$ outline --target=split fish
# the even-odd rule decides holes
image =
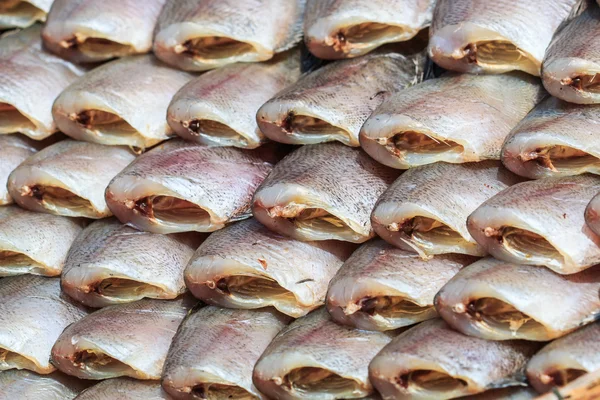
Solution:
[[[63,374],[59,372],[55,372],[49,375],[39,375],[26,370],[12,370],[0,373],[0,400],[30,399],[41,400],[72,400],[89,384],[78,379]]]
[[[175,400],[162,389],[160,382],[156,381],[146,381],[129,378],[115,378],[102,381],[82,392],[75,400]]]
[[[8,192],[7,185],[8,177],[13,170],[26,159],[38,150],[38,146],[32,141],[25,137],[18,135],[0,135],[0,206],[13,203],[13,199]]]

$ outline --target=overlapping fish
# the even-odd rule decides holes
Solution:
[[[72,400],[89,384],[76,378],[70,377],[59,372],[55,372],[49,375],[39,375],[26,370],[12,370],[0,373],[0,400],[28,399],[47,400]]]
[[[8,192],[7,185],[8,177],[13,170],[27,158],[33,154],[38,150],[38,146],[32,141],[20,135],[0,135],[0,206],[13,203],[13,199]]]
[[[107,400],[112,399],[117,400],[174,400],[162,388],[160,382],[156,381],[146,381],[129,378],[115,378],[102,381],[82,392],[75,400]]]
[[[530,387],[520,386],[513,386],[504,388],[487,390],[484,392],[476,395],[461,397],[458,399],[465,400],[532,400],[538,397],[538,393]]]
[[[54,0],[4,0],[0,6],[0,30],[16,28],[26,28],[38,21],[44,21],[51,7]]]
[[[598,194],[591,199],[585,210],[585,221],[590,230],[600,237],[600,195]]]

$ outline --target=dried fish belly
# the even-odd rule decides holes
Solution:
[[[7,185],[8,177],[13,170],[26,159],[38,150],[38,146],[26,138],[19,135],[0,135],[0,206],[13,203],[13,199],[8,192]]]
[[[4,0],[0,6],[0,29],[22,28],[26,28],[38,21],[44,21],[49,11],[54,0]]]
[[[113,399],[126,400],[128,399],[133,400],[137,399],[142,400],[174,400],[162,388],[160,382],[156,381],[145,381],[129,378],[115,378],[102,381],[89,388],[76,397],[76,400],[106,400]]]
[[[70,377],[59,372],[55,372],[49,375],[39,375],[29,371],[23,370],[13,370],[0,373],[0,400],[28,399],[47,400],[73,400],[88,384],[83,381]]]

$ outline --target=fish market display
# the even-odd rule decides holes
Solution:
[[[243,148],[255,148],[265,142],[266,138],[257,125],[256,113],[258,108],[278,92],[296,81],[300,75],[300,55],[298,51],[290,51],[277,56],[269,62],[261,63],[238,63],[205,73],[184,86],[173,98],[167,112],[167,119],[171,128],[182,138],[203,144],[233,146]]]
[[[379,162],[395,168],[404,169],[440,161],[460,163],[500,158],[502,144],[512,128],[543,98],[545,92],[537,80],[524,74],[513,74],[478,76],[466,74],[462,75],[450,73],[436,79],[432,79],[393,94],[367,120],[360,131],[360,142],[365,151]]]
[[[336,140],[350,146],[359,146],[358,137],[361,126],[371,113],[388,97],[393,93],[422,80],[423,76],[424,58],[422,53],[410,56],[393,53],[381,53],[330,64],[316,71],[304,76],[296,83],[283,90],[261,107],[256,116],[260,129],[267,137],[278,142],[296,144],[312,144]]]
[[[335,324],[329,317],[326,311],[323,307],[297,320],[282,330],[278,336],[272,341],[255,366],[253,380],[258,389],[270,398],[285,399],[357,399],[373,394],[374,390],[368,378],[368,363],[392,338],[386,333],[357,330]]]
[[[80,221],[56,215],[36,213],[22,209],[16,206],[12,205],[0,208],[0,277],[27,274],[50,276],[60,275],[64,265],[67,254],[73,242],[82,229],[83,225]]]
[[[438,316],[432,303],[438,290],[463,267],[473,262],[476,258],[458,255],[440,255],[425,261],[416,254],[397,249],[381,240],[372,240],[361,246],[344,264],[332,280],[327,295],[327,308],[332,317],[337,323],[353,326],[361,329],[382,331],[396,329]]]
[[[306,0],[249,0],[241,2],[234,0],[168,0],[159,17],[155,32],[154,53],[162,60],[172,65],[185,70],[201,71],[216,68],[236,62],[256,62],[271,59],[275,54],[291,48],[302,40],[302,21]]]
[[[484,161],[477,163],[453,164],[440,162],[418,167],[412,168],[399,177],[380,197],[371,215],[371,221],[375,232],[386,241],[407,251],[417,252],[423,256],[436,254],[457,253],[483,256],[487,253],[469,234],[466,223],[467,217],[485,201],[506,188],[518,182],[519,178],[502,167],[499,161]]]
[[[73,400],[88,384],[72,377],[56,372],[49,375],[39,375],[26,370],[13,370],[0,373],[0,400],[30,399],[41,400]]]
[[[134,301],[143,298],[173,299],[186,291],[182,272],[201,241],[198,235],[189,233],[165,235],[142,232],[120,224],[115,218],[93,222],[77,237],[69,253],[61,278],[62,288],[67,294],[88,306],[98,307]]]
[[[475,0],[438,0],[433,15],[429,48],[430,57],[441,67],[456,71],[478,73],[502,73],[514,70],[520,70],[536,76],[540,76],[540,70],[544,54],[557,28],[569,15],[580,0],[543,0],[533,1],[505,0],[497,1]]]
[[[592,322],[600,315],[600,300],[598,296],[600,288],[600,267],[593,267],[574,275],[560,275],[545,268],[512,264],[490,258],[485,258],[463,269],[448,282],[436,296],[435,303],[437,311],[452,327],[466,334],[490,340],[524,339],[535,341],[547,341],[564,335],[582,326]]]
[[[57,369],[50,363],[50,355],[53,344],[67,326],[79,320],[88,313],[79,307],[61,292],[59,278],[47,278],[29,275],[22,276],[5,278],[0,280],[0,371],[11,369],[25,369],[44,374],[49,374]],[[0,393],[4,389],[0,385]]]
[[[43,38],[45,46],[53,52],[64,58],[77,62],[97,62],[139,53],[145,53],[151,51],[153,30],[159,14],[166,0],[144,0],[143,5],[135,0],[54,0],[54,2],[43,31]]]
[[[267,399],[252,383],[252,373],[254,365],[274,337],[286,326],[290,319],[270,310],[249,311],[224,309],[210,306],[202,308],[188,316],[181,325],[174,339],[168,354],[162,379],[163,388],[177,399]]]
[[[324,304],[326,291],[330,280],[355,248],[353,244],[333,241],[303,242],[285,237],[269,230],[253,219],[231,225],[211,235],[198,249],[185,271],[185,278],[187,286],[194,295],[208,303],[226,307],[252,309],[271,306],[283,313],[297,318]]]
[[[143,150],[169,138],[174,135],[165,118],[165,113],[173,95],[194,76],[190,74],[169,68],[151,55],[139,55],[116,60],[96,68],[67,88],[56,100],[52,112],[59,128],[65,133],[75,139],[110,145],[125,145]]]
[[[60,336],[52,349],[51,362],[61,371],[79,378],[98,380],[126,376],[139,379],[154,380],[160,379],[162,369],[172,338],[191,305],[188,298],[182,297],[176,300],[166,300],[144,299],[132,303],[110,306],[94,312],[68,327]]]
[[[309,50],[319,58],[328,59],[339,59],[359,56],[365,54],[386,43],[406,41],[417,35],[419,31],[428,27],[431,21],[435,0],[401,0],[379,1],[343,0],[308,0],[304,23],[304,39]]]
[[[104,191],[112,178],[134,160],[135,155],[126,148],[106,146],[70,140],[64,140],[48,147],[31,156],[10,174],[8,182],[8,189],[15,202],[22,207],[34,211],[73,217],[102,218],[112,215],[104,199]]]
[[[485,250],[498,259],[519,264],[542,265],[562,274],[573,274],[596,264],[600,263],[600,237],[595,235],[587,226],[583,216],[587,203],[600,191],[600,177],[586,174],[570,177],[549,178],[520,183],[506,189],[487,201],[469,216],[467,223],[469,231],[473,237]]]
[[[0,135],[0,206],[13,203],[13,199],[8,192],[7,185],[8,177],[13,170],[27,158],[33,154],[38,150],[38,146],[30,140],[20,135]]]
[[[70,84],[84,73],[83,69],[43,50],[40,37],[41,28],[38,24],[27,29],[0,37],[0,134],[15,133],[22,133],[36,140],[41,140],[51,135],[58,130],[52,116],[52,105],[56,97]]]
[[[54,0],[4,0],[0,6],[0,30],[15,28],[25,28],[33,24],[37,21],[44,21],[49,11]]]
[[[442,320],[437,319],[424,322],[396,337],[370,362],[369,375],[372,382],[384,399],[449,399],[483,392],[489,388],[498,387],[519,386],[523,385],[522,370],[529,359],[540,346],[535,343],[520,341],[511,341],[497,342],[466,336],[454,331]]]
[[[361,243],[374,236],[370,222],[369,215],[377,199],[394,180],[398,176],[398,172],[377,163],[360,150],[345,146],[340,143],[328,143],[301,147],[279,162],[256,192],[253,201],[253,215],[267,227],[280,233],[301,240],[324,240],[333,239]]]
[[[190,231],[209,232],[223,228],[226,224],[251,217],[250,205],[252,197],[256,189],[273,168],[273,164],[283,155],[274,147],[264,147],[257,151],[248,151],[224,147],[209,147],[173,139],[143,155],[113,179],[106,191],[106,200],[111,210],[121,221],[139,229],[156,233],[168,233]]]
[[[162,388],[160,382],[156,381],[146,381],[129,378],[115,378],[103,381],[94,385],[81,393],[75,400],[168,400],[174,400]]]

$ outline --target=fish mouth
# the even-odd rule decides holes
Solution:
[[[312,144],[329,141],[337,140],[345,144],[351,144],[351,134],[346,130],[336,126],[318,117],[299,113],[289,112],[287,116],[277,124],[279,129],[287,136],[296,136],[296,138],[290,138],[294,143],[303,144],[303,143]]]
[[[518,159],[523,163],[533,163],[542,168],[556,173],[573,174],[578,174],[600,167],[600,159],[586,152],[569,146],[561,145],[553,145],[544,147],[538,147],[531,151],[519,154]]]
[[[189,388],[185,388],[185,390],[177,390],[181,393],[189,391],[191,398],[198,399],[216,400],[223,399],[237,399],[252,400],[258,398],[239,386],[219,383],[204,382]]]
[[[71,38],[60,41],[59,46],[64,49],[75,50],[92,60],[102,60],[117,57],[123,57],[135,53],[135,49],[131,46],[100,37],[89,37],[79,33],[75,33]]]
[[[252,303],[256,302],[260,306],[264,305],[265,301],[273,300],[280,304],[283,303],[288,303],[293,306],[297,306],[297,301],[293,293],[283,287],[275,280],[265,276],[249,275],[231,275],[226,277],[222,277],[215,281],[206,282],[205,285],[211,289],[231,297],[240,302],[247,303]]]
[[[416,246],[422,250],[428,252],[437,250],[442,254],[446,248],[454,250],[458,247],[463,248],[469,247],[470,243],[466,240],[458,232],[447,225],[433,218],[422,216],[416,216],[397,223],[393,222],[385,227],[392,236],[405,237],[409,240],[412,245]]]
[[[496,298],[487,297],[472,300],[466,307],[466,312],[476,323],[485,328],[495,332],[503,332],[513,336],[518,333],[522,336],[535,337],[539,334],[545,335],[546,331],[542,324],[536,321],[531,317],[517,309],[512,305]]]
[[[130,208],[132,208],[143,216],[151,220],[173,224],[197,224],[209,226],[211,223],[211,217],[208,211],[201,207],[193,203],[183,199],[172,196],[162,195],[154,195],[142,198],[132,203]]]
[[[568,86],[574,88],[575,90],[587,92],[595,94],[600,94],[600,74],[584,74],[571,77],[566,77],[560,80],[560,84],[564,86]]]
[[[371,317],[381,317],[387,319],[393,319],[407,317],[417,317],[417,316],[430,313],[434,309],[433,305],[427,306],[421,306],[403,296],[397,296],[383,295],[381,296],[367,296],[360,299],[350,307],[346,307],[343,312],[347,315],[351,315],[356,312],[360,312],[368,315]]]
[[[6,133],[25,132],[34,130],[37,128],[33,121],[22,113],[13,105],[6,103],[0,103],[0,133]]]
[[[0,371],[12,369],[25,369],[40,372],[40,367],[36,363],[29,359],[17,353],[4,348],[0,347]]]
[[[190,39],[174,47],[175,54],[181,54],[199,61],[209,61],[232,58],[232,57],[239,58],[249,55],[257,55],[257,50],[253,45],[224,36],[203,36]]]
[[[59,187],[37,184],[30,186],[23,186],[20,190],[20,195],[34,198],[41,206],[48,210],[56,213],[60,215],[73,215],[91,218],[97,218],[97,213],[90,201],[66,189]]]
[[[158,298],[163,294],[163,290],[156,286],[146,283],[124,278],[107,278],[93,284],[88,287],[87,292],[92,292],[98,295],[114,301],[132,301],[141,299],[145,297],[154,298]]]
[[[285,390],[301,397],[317,394],[321,394],[334,395],[334,398],[355,398],[357,393],[362,393],[364,390],[360,384],[354,380],[343,377],[333,372],[323,368],[313,367],[300,367],[289,372],[284,376],[279,385]]]
[[[572,368],[553,368],[545,372],[539,377],[540,381],[549,388],[556,386],[560,387],[565,385],[588,373],[588,371],[582,369]]]
[[[29,274],[48,275],[48,272],[45,266],[22,253],[13,251],[0,249],[0,277],[4,276],[19,275],[29,273]]]
[[[511,42],[506,40],[486,40],[484,41],[472,42],[463,47],[455,58],[460,58],[469,64],[476,64],[488,70],[500,72],[516,69],[524,71],[535,76],[539,76],[539,67],[532,57],[526,52]]]
[[[435,370],[423,370],[413,370],[396,377],[395,384],[409,391],[423,394],[427,394],[431,396],[450,393],[459,395],[467,390],[468,384],[465,380],[455,377],[443,372]]]
[[[84,349],[74,353],[69,357],[69,361],[77,368],[83,370],[101,373],[108,376],[136,376],[136,371],[128,365],[108,355],[101,351],[89,349]]]
[[[210,119],[194,119],[190,121],[182,121],[181,124],[193,137],[201,136],[218,145],[233,145],[237,146],[248,147],[249,143],[246,137],[245,137],[225,123]]]
[[[134,143],[139,145],[145,142],[140,132],[118,115],[110,112],[94,109],[89,109],[67,115],[69,119],[88,130],[92,131],[95,135],[109,138],[114,140],[116,144],[127,144]]]
[[[427,133],[408,130],[399,132],[387,137],[375,139],[376,142],[381,145],[394,157],[410,163],[415,162],[419,164],[428,163],[439,161],[451,161],[464,152],[464,146],[456,142],[437,137],[428,132]]]

